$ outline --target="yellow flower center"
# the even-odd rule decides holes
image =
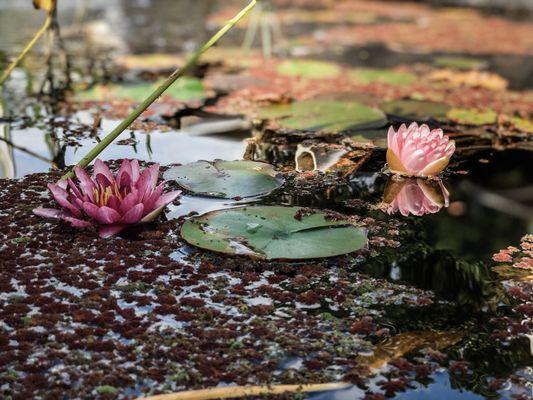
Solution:
[[[116,183],[112,184],[114,185],[104,187],[104,186],[100,184],[95,188],[93,190],[94,199],[94,203],[100,207],[107,206],[110,197],[115,196],[121,202],[127,194],[127,190],[128,189],[124,188],[122,194],[120,189]]]

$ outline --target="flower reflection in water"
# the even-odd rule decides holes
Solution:
[[[448,207],[449,203],[449,193],[441,180],[431,180],[411,178],[404,179],[395,177],[391,177],[386,186],[383,200],[386,205],[385,211],[389,214],[400,212],[401,215],[406,216],[412,215],[419,216],[436,213],[444,207]]]

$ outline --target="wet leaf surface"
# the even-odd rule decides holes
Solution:
[[[328,79],[337,77],[341,72],[341,68],[337,65],[333,63],[309,60],[287,60],[278,65],[277,70],[279,74],[291,77],[296,77],[312,79]]]
[[[445,104],[428,101],[416,100],[395,100],[381,104],[381,108],[386,114],[404,119],[416,121],[420,121],[437,120],[441,121],[446,120],[447,114],[451,107]]]
[[[466,125],[490,125],[496,123],[498,115],[494,111],[490,110],[463,109],[454,108],[448,111],[447,116],[449,119],[455,122]]]
[[[370,69],[357,69],[349,71],[349,78],[356,83],[366,84],[374,82],[390,84],[391,85],[408,85],[414,82],[418,78],[415,74],[384,69]]]
[[[358,129],[383,126],[386,122],[385,115],[379,110],[358,102],[322,100],[307,100],[284,105],[273,105],[260,109],[258,116],[263,119],[275,119],[278,124],[283,127],[301,130],[329,132],[334,133],[354,129]]]
[[[216,160],[212,162],[201,161],[170,168],[164,173],[164,179],[175,182],[183,188],[197,195],[222,198],[241,198],[254,197],[267,194],[280,187],[284,181],[283,177],[270,165],[265,163],[249,161],[228,161]]]
[[[363,248],[367,241],[365,231],[352,225],[349,220],[327,220],[327,214],[319,211],[302,209],[297,207],[265,206],[253,206],[221,211],[217,211],[186,221],[180,233],[190,244],[218,252],[230,254],[245,255],[268,259],[309,259],[327,257],[349,253]]]

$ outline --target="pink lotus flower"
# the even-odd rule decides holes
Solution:
[[[435,213],[444,207],[448,207],[449,203],[449,194],[446,188],[440,180],[436,181],[432,181],[423,179],[415,179],[411,178],[403,180],[395,180],[393,177],[387,184],[384,196],[384,202],[388,204],[386,211],[389,214],[393,214],[399,211],[403,216],[413,215],[418,216]]]
[[[78,228],[97,226],[101,237],[106,238],[120,232],[129,225],[153,221],[161,212],[166,205],[170,203],[179,195],[181,191],[163,192],[165,181],[157,185],[159,173],[159,164],[154,164],[140,172],[138,160],[131,161],[124,159],[115,178],[105,163],[98,159],[95,162],[93,175],[89,176],[83,168],[75,167],[74,171],[78,181],[77,185],[72,179],[60,181],[56,184],[48,184],[48,188],[57,202],[62,208],[61,210],[39,207],[32,210],[36,215],[63,220]]]
[[[403,123],[396,133],[391,125],[388,132],[388,140],[387,161],[389,169],[395,173],[411,176],[434,176],[438,174],[448,165],[449,161],[455,150],[455,142],[450,140],[448,136],[444,135],[441,129],[430,130],[428,126],[424,124],[419,127],[414,121],[408,128]]]

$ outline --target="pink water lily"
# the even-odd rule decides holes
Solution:
[[[387,214],[393,214],[399,212],[404,216],[414,215],[419,216],[436,213],[444,207],[448,207],[449,203],[449,195],[448,191],[441,180],[433,181],[422,179],[407,178],[399,180],[391,179],[386,186],[384,196],[384,201],[387,205],[386,210]]]
[[[390,170],[395,173],[411,176],[434,176],[440,173],[448,164],[452,155],[455,151],[455,142],[443,133],[442,129],[436,129],[432,130],[425,124],[419,126],[414,122],[408,127],[403,123],[396,133],[392,126],[389,128],[388,135],[387,163]]]
[[[49,191],[62,209],[55,209],[39,207],[32,210],[36,215],[64,220],[74,227],[83,228],[94,226],[98,227],[100,236],[106,238],[118,233],[130,225],[152,221],[160,214],[165,206],[173,201],[181,192],[175,191],[163,193],[165,182],[157,184],[159,175],[159,163],[146,168],[141,172],[137,160],[130,161],[124,158],[116,176],[112,174],[108,166],[97,158],[92,176],[88,175],[81,167],[75,167],[74,172],[78,182],[71,179],[59,181],[55,184],[48,184]]]

